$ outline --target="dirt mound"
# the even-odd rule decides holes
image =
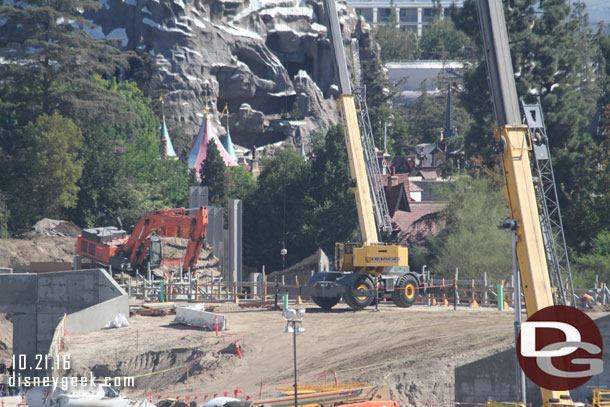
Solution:
[[[51,262],[56,261],[67,262],[71,262],[75,253],[76,239],[71,237],[35,236],[30,239],[0,239],[0,267],[5,267],[16,268],[20,266],[28,265],[32,262]]]
[[[60,220],[56,220],[47,218],[43,218],[35,224],[30,232],[25,233],[25,237],[36,236],[48,236],[71,237],[77,237],[81,232],[80,228],[71,222]]]
[[[10,359],[12,355],[12,336],[13,328],[11,318],[9,314],[0,314],[0,360]]]
[[[188,239],[173,237],[163,237],[163,263],[160,268],[153,271],[156,276],[161,277],[166,273],[175,271],[183,261],[188,243]],[[214,277],[220,274],[220,264],[218,258],[215,257],[211,246],[205,243],[195,267],[195,272],[197,277],[211,276]]]

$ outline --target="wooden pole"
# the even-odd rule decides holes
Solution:
[[[474,279],[472,279],[471,294],[471,299],[472,297],[471,303],[471,307],[474,308],[478,308],[479,306],[476,300],[476,294],[475,283]]]
[[[300,295],[297,295],[296,300],[297,304],[302,304],[302,300]],[[298,275],[295,275],[296,286],[300,289],[300,285],[299,284]],[[299,294],[300,292],[300,290],[299,289]]]
[[[488,303],[487,283],[487,277],[486,272],[484,272],[483,277],[483,291],[484,289],[483,298],[483,305],[487,305]]]

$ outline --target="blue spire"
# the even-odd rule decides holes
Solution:
[[[235,151],[234,148],[228,128],[227,127],[227,132],[224,141],[224,145],[225,149],[229,154],[234,161],[237,162],[237,156]]]
[[[166,144],[166,156],[168,157],[175,158],[177,157],[170,138],[169,135],[166,125],[165,120],[163,120],[161,132],[161,143],[165,142]]]

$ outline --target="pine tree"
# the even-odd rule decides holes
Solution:
[[[226,207],[227,196],[228,180],[226,169],[226,165],[214,141],[210,140],[208,144],[206,159],[202,163],[199,172],[201,180],[201,185],[208,187],[209,204],[219,207]]]
[[[390,15],[387,22],[378,26],[374,33],[375,38],[381,49],[380,57],[383,62],[412,60],[416,58],[418,54],[418,38],[416,33],[407,30],[396,24],[396,15],[393,7],[391,7]]]
[[[471,40],[463,31],[457,30],[453,22],[449,20],[436,19],[425,29],[419,42],[420,55],[422,59],[454,60],[463,59],[471,59],[473,55]]]
[[[541,100],[560,198],[567,237],[572,245],[582,242],[584,230],[580,225],[586,204],[578,198],[587,195],[578,193],[586,176],[585,167],[586,158],[585,151],[591,147],[594,141],[585,131],[596,110],[595,95],[599,94],[592,68],[594,52],[586,51],[593,39],[584,27],[582,10],[578,9],[574,13],[567,0],[544,0],[540,2],[538,11],[534,9],[535,0],[512,0],[506,3],[504,8],[509,36],[510,48],[518,96],[524,98],[526,102],[533,102],[538,96]],[[474,113],[475,123],[466,138],[466,147],[470,155],[482,154],[488,166],[499,164],[498,156],[492,152],[492,130],[495,125],[492,115],[492,105],[484,102],[489,96],[483,53],[479,51],[479,66],[465,74],[465,98],[467,107]],[[474,1],[466,0],[462,13],[455,20],[458,27],[471,34],[480,46]]]
[[[329,129],[326,135],[324,147],[315,152],[315,160],[312,164],[312,186],[310,194],[312,199],[312,205],[310,217],[312,240],[329,255],[334,253],[334,243],[347,240],[354,236],[357,226],[358,217],[353,193],[349,187],[351,178],[343,129],[340,124]]]
[[[6,22],[0,30],[0,49],[4,49],[5,62],[0,67],[0,76],[4,81],[17,84],[20,88],[22,96],[18,102],[21,114],[31,119],[41,113],[49,114],[58,109],[66,110],[66,104],[76,108],[74,98],[78,99],[78,104],[90,105],[97,101],[77,95],[91,93],[90,75],[94,73],[112,74],[120,63],[126,64],[126,55],[121,53],[112,42],[93,39],[85,30],[93,28],[91,23],[83,17],[83,12],[99,7],[99,3],[91,0],[27,0],[18,2],[15,6],[0,6],[0,17]]]

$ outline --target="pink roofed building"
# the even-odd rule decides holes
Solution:
[[[207,157],[208,145],[210,141],[214,142],[224,161],[226,166],[238,166],[237,162],[234,160],[224,147],[222,143],[219,139],[214,128],[208,107],[206,106],[204,113],[204,118],[199,131],[192,144],[188,162],[189,168],[196,169],[197,180],[201,180],[199,172],[202,164]]]
[[[397,242],[402,245],[407,246],[414,244],[421,243],[428,237],[436,235],[442,228],[444,223],[438,214],[449,204],[444,201],[421,201],[422,188],[411,182],[408,173],[396,174],[393,167],[390,174],[381,175],[388,204],[389,213],[392,220],[394,231],[397,235]]]

